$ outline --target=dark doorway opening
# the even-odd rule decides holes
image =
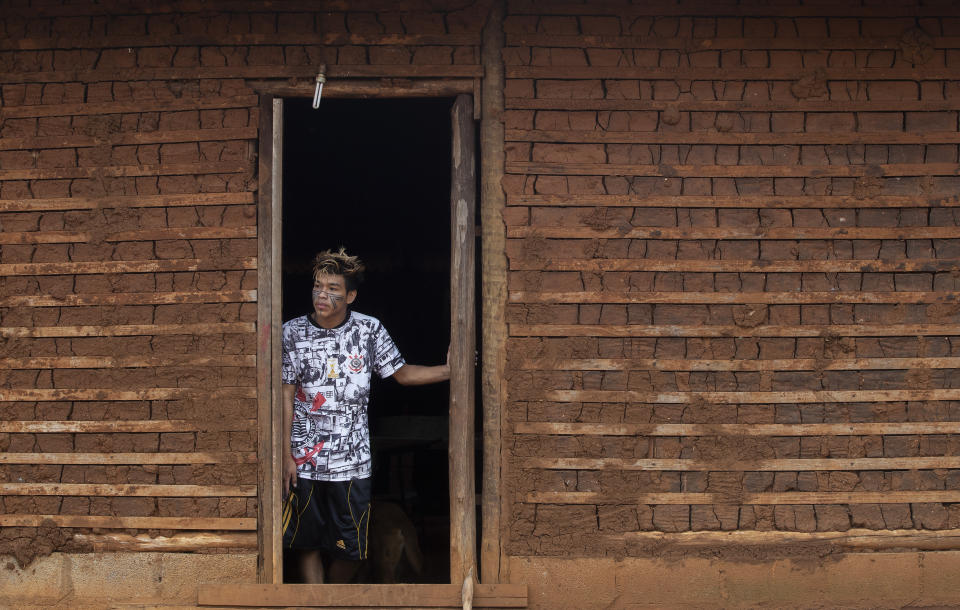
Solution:
[[[450,325],[450,98],[355,100],[325,99],[315,111],[306,98],[284,100],[282,244],[282,316],[284,321],[310,312],[311,260],[318,251],[343,246],[366,261],[367,272],[353,309],[381,319],[408,362],[418,364],[441,364],[446,356]],[[373,460],[373,520],[378,516],[377,502],[398,505],[416,528],[423,560],[420,574],[407,562],[401,561],[394,574],[398,582],[449,582],[449,498],[447,444],[449,389],[447,384],[409,388],[373,377],[369,414]],[[360,581],[368,582],[383,580],[368,566],[361,570]]]

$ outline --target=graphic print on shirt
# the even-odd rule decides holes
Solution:
[[[370,473],[370,447],[367,415],[371,373],[387,378],[405,364],[402,356],[383,326],[377,319],[350,311],[346,322],[333,329],[324,329],[316,325],[305,315],[283,324],[282,383],[298,385],[294,403],[294,418],[291,436],[291,450],[298,469],[298,477],[320,480],[345,480],[368,477]]]

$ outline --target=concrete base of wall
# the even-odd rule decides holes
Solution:
[[[128,604],[196,605],[198,586],[207,583],[255,582],[257,577],[257,554],[127,553],[101,553],[79,554],[55,553],[39,559],[25,569],[16,568],[12,558],[0,556],[0,607],[19,608],[68,607],[72,609],[121,607]]]
[[[760,607],[848,607],[899,608],[905,606],[960,606],[960,552],[860,553],[822,559],[772,561],[764,563],[750,563],[694,558],[678,560],[638,559],[572,559],[533,557],[508,557],[509,582],[529,584],[530,608],[623,608],[652,607],[665,608]]]

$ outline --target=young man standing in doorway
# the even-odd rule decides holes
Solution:
[[[313,312],[284,323],[282,334],[282,364],[283,430],[290,433],[290,452],[283,455],[282,489],[289,494],[282,512],[283,546],[296,551],[302,579],[306,583],[348,582],[357,569],[359,561],[368,557],[367,533],[370,515],[371,457],[367,410],[372,372],[383,378],[392,377],[403,385],[421,385],[449,380],[449,365],[425,366],[406,364],[380,320],[348,309],[355,299],[364,271],[363,262],[341,249],[337,252],[323,251],[314,258]],[[325,578],[323,555],[331,560]]]

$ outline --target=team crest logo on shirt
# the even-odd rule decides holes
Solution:
[[[348,362],[348,366],[349,370],[355,373],[360,372],[363,367],[363,359],[361,355],[357,354],[353,354],[349,356]]]

